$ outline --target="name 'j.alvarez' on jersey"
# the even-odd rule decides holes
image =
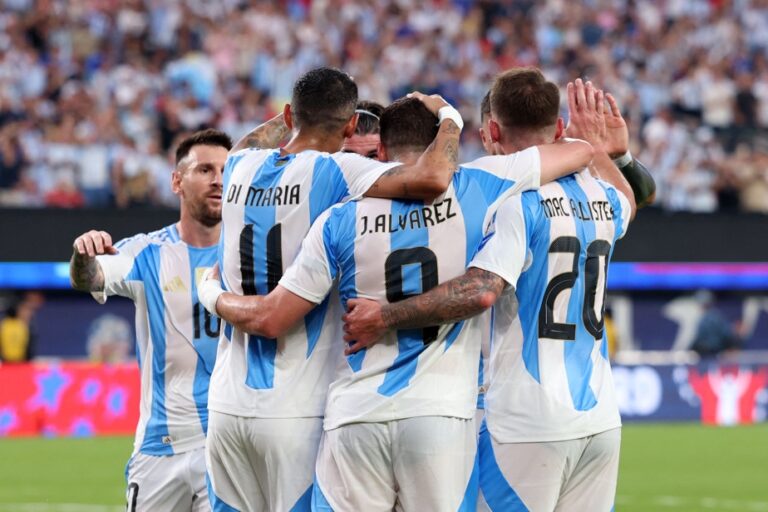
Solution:
[[[538,187],[540,179],[540,161],[538,148],[507,156],[485,157],[459,167],[447,191],[432,203],[367,198],[335,207],[319,218],[310,231],[294,264],[286,272],[279,285],[312,302],[324,305],[336,280],[341,301],[356,297],[392,302],[427,291],[440,283],[462,274],[483,239],[484,229],[501,199],[516,192]],[[466,418],[473,417],[476,405],[481,318],[474,318],[454,325],[391,332],[377,345],[346,358],[339,356],[336,376],[329,389],[324,427],[328,430],[349,423],[387,421],[418,416],[436,415]],[[335,343],[342,345],[340,332]]]

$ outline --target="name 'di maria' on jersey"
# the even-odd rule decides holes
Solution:
[[[242,197],[244,201],[245,206],[250,206],[263,207],[289,205],[298,205],[300,201],[300,185],[298,184],[264,188],[248,187],[246,192],[243,195],[243,185],[232,184],[227,192],[226,203],[238,203]]]
[[[456,216],[453,206],[453,198],[447,198],[440,202],[414,209],[405,214],[394,215],[390,214],[379,214],[372,219],[366,215],[361,216],[359,234],[363,235],[371,233],[390,233],[410,229],[422,229],[444,222]]]

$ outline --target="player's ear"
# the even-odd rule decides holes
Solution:
[[[171,186],[173,193],[177,195],[181,195],[181,180],[182,176],[180,171],[177,166],[172,173]]]
[[[293,124],[292,113],[290,104],[286,103],[284,106],[283,114],[284,122],[287,127],[289,130],[293,130]]]
[[[501,128],[495,120],[491,119],[489,122],[489,132],[490,138],[492,142],[500,142],[501,136]]]
[[[377,159],[381,162],[389,162],[386,150],[386,147],[380,142],[378,143],[377,152]]]
[[[558,117],[555,134],[555,140],[558,140],[565,136],[565,125],[564,121],[562,117]]]
[[[344,138],[348,138],[353,136],[355,132],[359,116],[359,114],[355,113],[346,124],[344,128]]]

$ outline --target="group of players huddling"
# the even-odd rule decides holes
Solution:
[[[126,467],[128,511],[391,511],[471,511],[611,511],[618,473],[620,423],[604,338],[603,315],[608,264],[616,241],[624,235],[637,207],[652,198],[654,186],[646,170],[629,155],[627,127],[613,98],[580,79],[568,84],[569,124],[559,118],[559,89],[534,69],[511,69],[497,76],[483,102],[481,137],[489,155],[463,165],[457,160],[462,117],[440,97],[413,93],[376,113],[358,106],[357,87],[348,74],[322,67],[300,77],[282,114],[261,125],[233,146],[227,134],[212,130],[200,131],[179,144],[171,184],[181,203],[179,222],[149,234],[140,234],[114,244],[107,232],[92,230],[75,239],[71,268],[72,285],[104,302],[109,294],[130,297],[136,304],[137,353],[141,375],[141,411],[133,454]],[[380,142],[351,139],[361,116],[378,118]]]

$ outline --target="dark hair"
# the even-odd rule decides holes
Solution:
[[[357,86],[349,75],[337,69],[323,67],[309,71],[300,77],[294,85],[292,94],[291,107],[294,123],[297,127],[316,128],[331,131],[339,130],[346,124],[353,115],[357,102]]]
[[[480,110],[481,116],[481,124],[485,122],[486,119],[490,116],[491,112],[490,99],[490,95],[491,91],[489,90],[484,96],[481,102]]]
[[[188,155],[192,147],[197,145],[218,146],[226,148],[228,152],[233,146],[231,138],[224,132],[214,129],[206,129],[194,133],[181,141],[176,150],[176,156],[175,161],[177,165]]]
[[[555,84],[546,80],[542,73],[536,68],[515,68],[502,73],[495,79],[490,92],[490,106],[495,120],[506,128],[538,129],[555,125],[558,119],[560,102],[559,91]]]
[[[355,134],[360,135],[376,134],[380,132],[380,120],[384,107],[379,103],[371,101],[359,101],[355,111],[358,115],[358,122],[356,127]]]
[[[380,136],[382,144],[390,151],[396,153],[404,150],[422,152],[433,142],[438,132],[438,118],[420,101],[414,98],[400,98],[383,110],[380,123]]]

